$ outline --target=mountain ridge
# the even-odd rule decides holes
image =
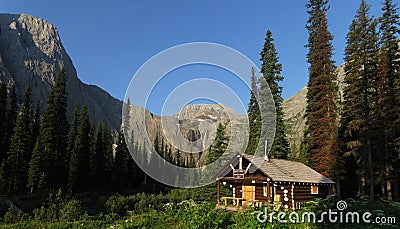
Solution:
[[[32,99],[35,105],[40,100],[40,105],[43,110],[49,91],[54,86],[56,74],[64,67],[67,77],[67,91],[68,95],[67,100],[67,115],[70,117],[75,103],[87,105],[91,116],[96,122],[105,120],[112,128],[119,128],[121,121],[122,102],[112,96],[107,92],[97,86],[85,84],[79,79],[75,68],[61,41],[57,28],[46,20],[26,14],[10,14],[2,13],[0,16],[0,81],[10,86],[15,85],[19,101],[21,101],[26,87],[30,84],[32,92]]]

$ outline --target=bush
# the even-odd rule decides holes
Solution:
[[[120,195],[112,196],[108,198],[105,205],[108,212],[113,215],[117,215],[123,217],[127,215],[128,210],[132,211],[136,214],[146,213],[154,210],[161,211],[164,209],[164,205],[168,202],[168,198],[164,195],[161,194],[157,195],[151,194],[140,193],[125,197]]]
[[[43,206],[39,207],[41,208],[34,209],[34,211],[33,212],[35,221],[41,222],[46,221],[47,221],[47,215],[46,208]]]
[[[66,221],[70,222],[80,220],[84,214],[84,212],[81,205],[81,201],[73,199],[63,204],[63,205],[60,211],[60,221]]]
[[[114,214],[121,216],[126,216],[128,209],[128,204],[127,200],[124,196],[118,195],[114,196],[111,196],[106,202],[106,207],[109,213]]]
[[[59,212],[62,206],[62,193],[60,189],[56,194],[49,194],[49,196],[46,202],[42,204],[41,208],[36,209],[33,211],[35,220],[39,222],[44,222],[42,221],[51,222],[58,222],[59,220]]]
[[[23,219],[22,215],[14,211],[13,209],[9,208],[5,215],[4,214],[3,222],[6,224],[12,224],[21,222]]]

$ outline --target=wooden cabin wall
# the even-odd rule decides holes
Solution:
[[[235,186],[233,187],[237,188],[235,190],[235,197],[240,198],[242,197],[242,183],[235,183]]]
[[[267,200],[267,196],[264,196],[264,184],[265,186],[268,184],[260,183],[256,183],[255,192],[255,200],[266,202]]]
[[[328,194],[329,196],[329,191],[331,187],[328,185],[322,185],[318,186],[318,194],[311,194],[311,185],[295,185],[294,192],[294,196],[295,202],[305,202],[310,201],[316,198],[325,198]]]
[[[291,209],[292,207],[292,185],[287,183],[285,184],[277,184],[275,187],[275,193],[274,200],[276,195],[280,195],[280,199],[281,200],[277,201],[282,203],[282,208],[284,205],[288,205],[288,208]],[[288,191],[287,195],[288,199],[288,201],[285,201],[284,198],[284,190],[286,190]],[[282,186],[283,188],[283,189],[281,188]],[[296,186],[295,189],[296,191]]]

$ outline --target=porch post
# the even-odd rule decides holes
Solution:
[[[270,180],[268,177],[267,182],[267,203],[270,204]]]
[[[217,179],[217,205],[221,204],[220,203],[220,181],[221,180]]]
[[[275,198],[275,187],[274,183],[272,183],[273,187],[272,192],[272,201],[271,201],[273,205]]]

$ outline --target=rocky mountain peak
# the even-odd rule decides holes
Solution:
[[[233,109],[223,105],[224,104],[187,104],[181,111],[174,115],[180,119],[201,119],[214,121],[229,121],[230,118],[233,118],[237,116],[237,113]]]
[[[57,74],[63,67],[68,77],[67,81],[68,93],[68,113],[71,113],[74,103],[85,104],[88,106],[92,117],[97,121],[105,120],[114,128],[119,128],[121,118],[120,116],[122,103],[112,97],[106,92],[95,86],[87,85],[81,82],[77,76],[76,70],[70,58],[62,44],[56,27],[45,20],[40,18],[25,14],[0,14],[0,81],[9,85],[15,84],[20,101],[27,84],[31,85],[33,102],[40,101],[42,109],[43,108],[49,91],[54,85]]]

